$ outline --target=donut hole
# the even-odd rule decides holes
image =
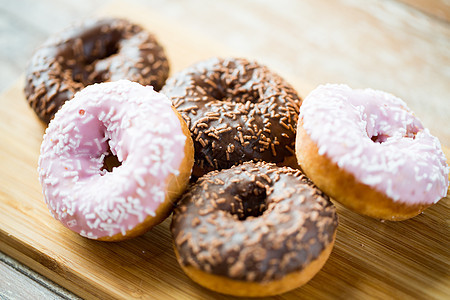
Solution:
[[[240,101],[241,97],[242,99],[242,94],[240,98],[238,94],[234,91],[232,86],[226,87],[224,82],[218,81],[220,82],[215,82],[214,86],[209,92],[211,97],[220,102],[236,103],[243,102],[241,103],[245,102],[242,100]]]
[[[111,151],[109,151],[109,152],[105,157],[103,163],[103,165],[101,169],[102,171],[105,170],[109,172],[112,172],[113,168],[119,167],[123,164],[117,159],[119,158],[115,155],[111,153]]]
[[[226,102],[234,104],[238,103],[245,104],[248,102],[254,103],[258,103],[263,96],[263,90],[261,85],[255,84],[250,85],[254,70],[244,72],[236,67],[232,73],[226,66],[224,69],[215,74],[219,76],[211,76],[209,81],[200,80],[195,84],[203,87],[211,97],[220,102]]]
[[[252,184],[248,184],[233,193],[234,197],[230,204],[229,211],[231,215],[237,216],[238,220],[243,221],[250,217],[256,218],[262,215],[266,211],[267,207],[267,196],[266,189]]]
[[[257,91],[249,90],[244,90],[241,88],[235,88],[231,86],[224,90],[219,90],[215,93],[213,93],[214,97],[218,100],[222,102],[226,102],[235,104],[238,103],[245,104],[246,102],[257,103],[261,98],[258,93]]]
[[[400,132],[398,136],[402,136],[404,138],[409,138],[414,140],[415,139],[418,132],[418,128],[414,127],[408,128],[410,127],[406,128],[406,133],[404,133]],[[379,133],[370,137],[373,142],[381,144],[385,142],[390,138],[393,136],[387,134],[381,133]]]
[[[375,135],[371,137],[371,140],[375,143],[380,143],[380,144],[385,142],[389,137],[388,135],[382,134],[377,134],[379,135]]]
[[[90,43],[85,46],[85,51],[91,55],[86,57],[85,65],[91,64],[99,60],[105,59],[118,53],[119,51],[119,43],[118,43],[120,36],[115,37],[112,34],[111,37],[100,40],[98,39]],[[118,33],[115,34],[118,35]]]
[[[73,82],[82,84],[85,86],[96,83],[107,81],[109,76],[107,75],[109,71],[110,62],[106,61],[109,57],[113,56],[119,53],[120,48],[119,41],[120,38],[119,33],[113,34],[106,36],[101,36],[94,40],[85,40],[82,45],[82,49],[76,51],[78,52],[82,51],[82,58],[74,58],[78,63],[71,67],[72,78]]]

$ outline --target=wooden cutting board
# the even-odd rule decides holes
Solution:
[[[44,202],[36,171],[40,145],[45,128],[28,106],[22,93],[24,81],[21,77],[12,88],[0,96],[0,250],[82,297],[106,299],[116,298],[225,299],[229,297],[211,292],[194,283],[182,272],[174,256],[169,228],[170,218],[141,237],[120,243],[105,243],[88,240],[73,233],[51,217]],[[447,197],[417,217],[403,222],[382,222],[355,214],[337,204],[340,221],[335,248],[323,269],[305,286],[276,298],[283,299],[314,298],[320,299],[329,298],[414,298],[418,299],[445,298],[450,297],[450,199]],[[173,71],[179,70],[196,61],[213,56],[233,56],[239,54],[184,30],[182,24],[169,23],[152,13],[138,10],[123,5],[107,7],[101,14],[123,16],[142,24],[155,33],[166,49]],[[289,80],[304,97],[311,89],[311,85],[280,70],[275,70]],[[450,152],[446,148],[446,155],[450,158]]]

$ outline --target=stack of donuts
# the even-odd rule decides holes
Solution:
[[[439,142],[420,122],[402,100],[387,93],[370,89],[354,90],[345,85],[331,84],[320,86],[302,100],[292,86],[265,66],[243,58],[214,58],[196,63],[168,78],[169,64],[163,49],[154,36],[143,28],[126,20],[109,18],[80,23],[49,39],[36,52],[27,71],[25,91],[28,102],[42,121],[48,124],[41,147],[38,170],[45,200],[52,215],[66,227],[87,238],[103,241],[119,241],[141,235],[164,220],[173,212],[171,228],[176,256],[184,272],[194,281],[214,291],[237,296],[266,296],[280,294],[305,284],[322,268],[331,253],[335,240],[338,218],[331,198],[359,213],[375,218],[396,221],[414,217],[447,195],[449,169]]]

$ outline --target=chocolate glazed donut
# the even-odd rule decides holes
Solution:
[[[163,49],[158,43],[153,35],[146,31],[140,26],[121,19],[107,18],[96,20],[89,20],[67,29],[59,34],[48,39],[35,53],[29,65],[26,75],[25,95],[30,105],[44,122],[48,123],[59,108],[66,100],[70,100],[76,92],[88,85],[95,83],[125,79],[137,82],[143,85],[152,85],[156,91],[160,90],[168,76],[169,70],[169,64]]]
[[[193,172],[194,176],[200,176],[209,171],[224,169],[245,161],[253,160],[289,164],[288,160],[294,160],[296,124],[301,100],[294,89],[283,79],[279,76],[260,64],[242,59],[224,59],[214,58],[196,64],[184,70],[170,78],[162,90],[172,101],[187,123],[191,131],[194,142],[196,163]]]
[[[199,179],[185,194],[174,212],[171,228],[178,260],[184,271],[196,282],[218,292],[240,296],[264,296],[278,294],[297,287],[311,279],[320,269],[326,261],[333,247],[338,220],[335,208],[326,195],[316,188],[310,180],[298,170],[287,167],[280,167],[264,162],[247,162],[226,170],[210,172]]]

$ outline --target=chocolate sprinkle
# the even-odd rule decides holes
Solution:
[[[160,90],[168,76],[169,70],[169,64],[163,49],[158,43],[153,35],[144,30],[141,26],[131,23],[123,19],[108,18],[96,20],[89,20],[69,28],[57,35],[50,37],[35,53],[30,62],[26,75],[25,95],[30,105],[44,122],[48,123],[55,113],[65,101],[72,99],[74,94],[86,86],[95,83],[125,79],[137,82],[143,85],[152,85],[156,91]]]
[[[273,164],[262,162],[247,162],[226,170],[210,172],[199,179],[184,195],[174,212],[171,229],[177,251],[180,255],[180,265],[193,266],[206,272],[238,280],[264,282],[279,279],[289,273],[301,270],[318,257],[325,248],[332,242],[338,221],[335,208],[326,195],[316,188],[306,176],[297,170],[287,167],[278,167]],[[209,197],[214,193],[218,197]]]
[[[294,155],[290,149],[295,149],[295,137],[297,120],[301,100],[294,89],[281,77],[260,64],[242,59],[224,59],[214,58],[196,64],[184,70],[170,78],[161,91],[173,100],[174,105],[186,121],[191,131],[195,149],[195,163],[193,175],[200,176],[209,171],[219,169],[225,169],[248,160],[282,163],[285,159]]]

